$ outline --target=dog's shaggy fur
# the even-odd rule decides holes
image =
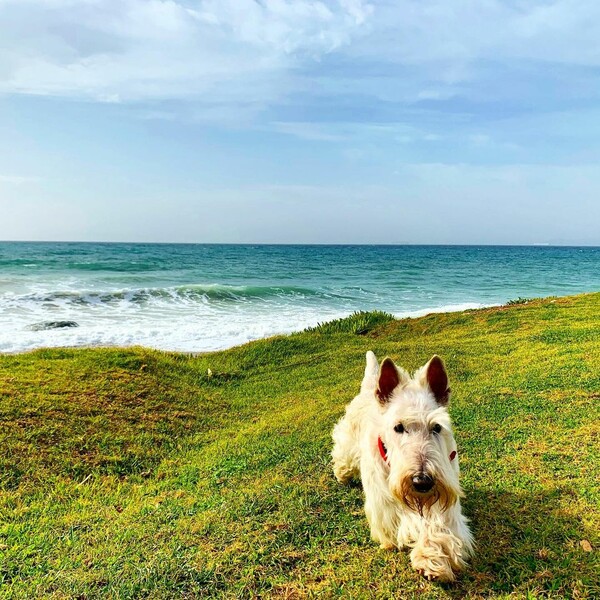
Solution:
[[[461,512],[458,456],[447,407],[450,392],[445,366],[436,355],[412,377],[387,357],[379,367],[374,353],[368,351],[366,370],[359,395],[347,406],[345,415],[335,426],[333,432],[334,446],[332,454],[335,477],[342,483],[360,477],[365,495],[365,510],[373,538],[382,548],[409,547],[412,566],[429,579],[452,581],[473,551],[473,537]]]

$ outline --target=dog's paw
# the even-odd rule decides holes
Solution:
[[[394,550],[396,547],[396,545],[392,542],[382,542],[379,547],[383,550]]]
[[[435,581],[445,583],[453,582],[455,579],[454,573],[449,574],[445,573],[439,573],[431,571],[427,569],[424,570],[418,569],[417,572],[429,581]]]
[[[423,552],[415,548],[411,553],[411,563],[414,569],[421,575],[430,581],[447,582],[453,582],[455,579],[455,574],[450,563],[446,557],[432,555],[428,552]]]
[[[345,465],[339,465],[335,464],[333,469],[334,475],[336,479],[340,484],[347,485],[351,484],[352,481],[355,474],[353,470],[349,468]]]

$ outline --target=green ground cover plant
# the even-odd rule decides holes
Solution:
[[[0,598],[600,598],[600,293],[533,301],[502,307],[395,321],[383,313],[357,315],[301,333],[259,341],[222,352],[193,356],[140,349],[54,349],[0,357]],[[427,582],[411,569],[405,553],[385,551],[369,540],[360,486],[342,487],[335,482],[330,468],[331,428],[358,390],[368,348],[411,370],[425,363],[435,352],[445,359],[453,392],[450,408],[460,452],[465,513],[470,517],[478,548],[470,569],[453,586]]]

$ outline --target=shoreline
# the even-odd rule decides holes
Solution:
[[[171,349],[136,343],[120,345],[116,344],[44,345],[18,350],[0,351],[0,356],[13,356],[32,353],[43,350],[73,350],[108,349],[123,350],[138,348],[153,351],[193,356],[197,356],[226,351],[252,343],[282,336],[289,336],[302,333],[307,329],[313,328],[334,321],[349,319],[356,312],[370,314],[377,310],[365,310],[348,312],[322,320],[315,319],[313,323],[302,328],[282,331],[230,345],[199,350]],[[497,303],[488,304],[469,302],[458,304],[445,305],[437,308],[427,308],[394,313],[390,312],[395,321],[416,320],[432,315],[440,315],[462,313],[508,307],[520,304],[528,304],[534,301],[543,301],[558,298],[569,298],[588,295],[597,292],[586,292],[581,294],[562,296],[549,296],[541,298],[529,298],[520,300],[513,300],[503,304]]]
[[[33,353],[46,350],[89,350],[93,349],[116,350],[125,350],[137,348],[164,353],[191,356],[198,356],[228,351],[249,344],[282,336],[288,336],[300,334],[308,329],[315,328],[334,321],[345,320],[357,313],[369,314],[380,311],[376,309],[348,312],[322,320],[315,319],[311,324],[301,328],[282,331],[225,346],[194,350],[162,348],[140,343],[122,344],[87,344],[43,345],[30,348],[14,350],[0,350],[0,356],[15,356]],[[493,309],[504,309],[522,305],[528,305],[534,302],[552,302],[556,300],[578,298],[596,294],[600,294],[600,290],[560,296],[551,295],[542,297],[527,298],[521,297],[502,303],[492,303],[488,304],[469,302],[451,305],[445,305],[438,308],[427,308],[394,313],[389,312],[395,321],[416,320],[432,315],[445,315],[461,313],[468,313]]]
[[[500,305],[520,296],[537,297],[570,295],[600,290],[600,252],[595,249],[574,248],[475,246],[290,246],[131,246],[131,251],[112,245],[86,246],[75,243],[67,247],[26,245],[5,248],[2,257],[2,273],[7,275],[0,286],[0,353],[22,353],[40,348],[125,347],[139,346],[171,352],[205,352],[220,351],[255,340],[293,333],[360,311],[385,311],[400,319]],[[56,322],[71,322],[71,328],[57,329]]]

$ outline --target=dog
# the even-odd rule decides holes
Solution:
[[[447,373],[443,362],[437,355],[411,376],[387,357],[379,365],[374,353],[369,351],[366,356],[366,368],[359,395],[347,405],[345,414],[334,427],[332,435],[334,444],[332,452],[334,475],[341,484],[360,477],[365,497],[365,510],[372,537],[384,549],[411,548],[410,558],[413,568],[430,580],[449,582],[454,580],[457,572],[465,568],[467,560],[473,555],[474,541],[466,517],[462,515],[460,499],[463,495],[459,482],[459,468],[457,450],[447,409],[450,393]]]

